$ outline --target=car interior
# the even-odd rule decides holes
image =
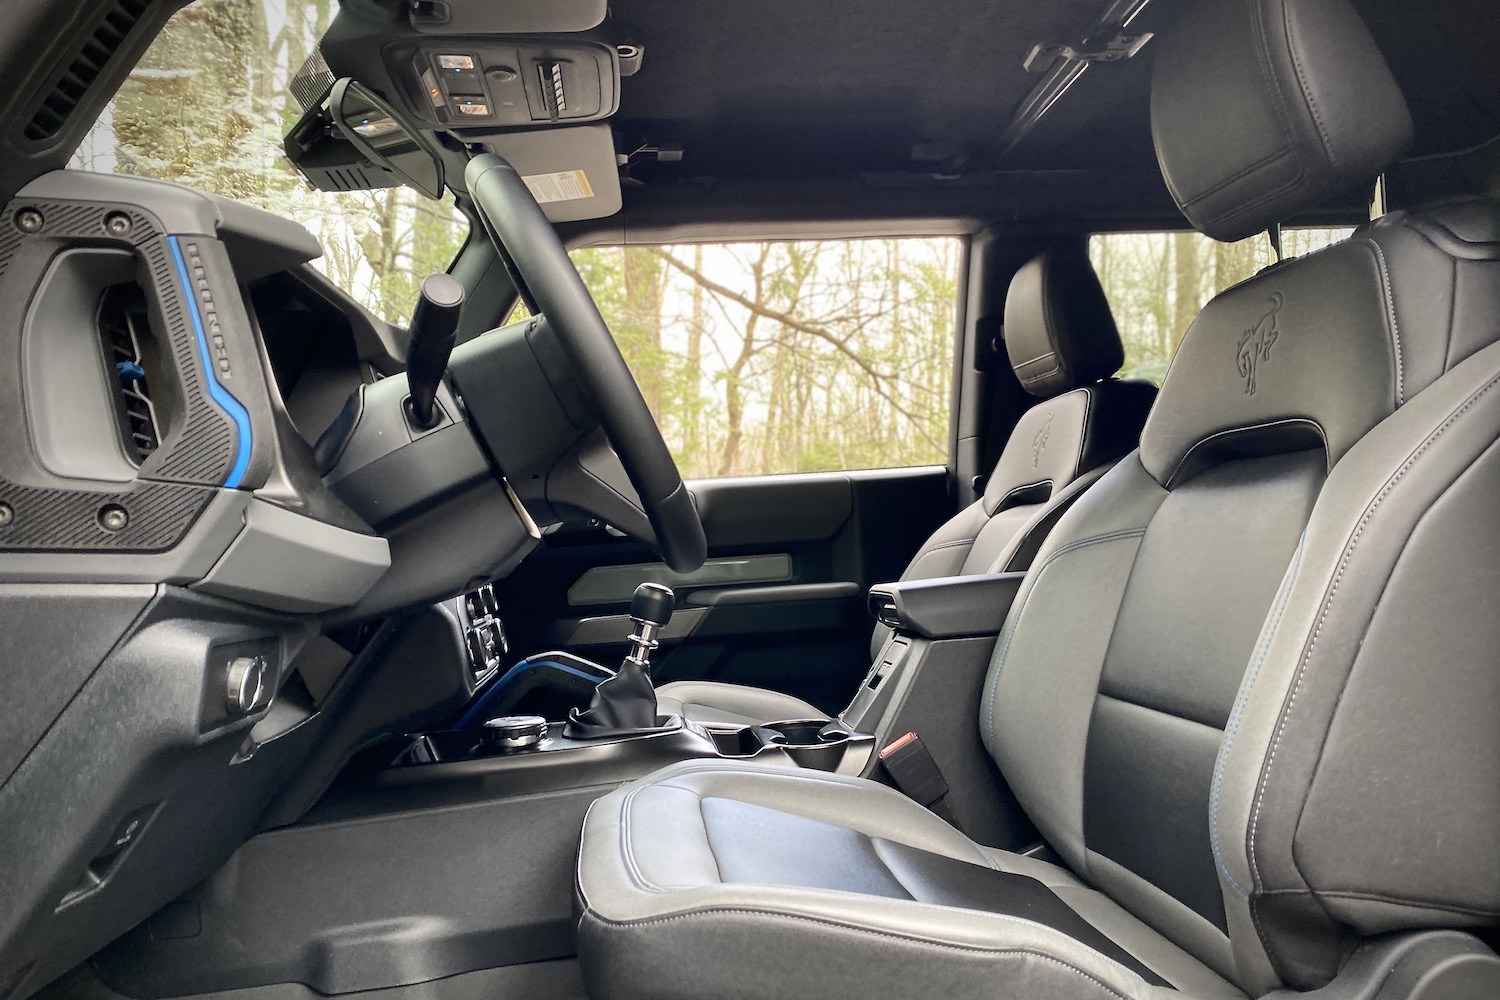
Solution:
[[[410,1000],[887,997],[1475,1000],[1500,997],[1500,52],[1500,10],[1486,0],[978,0],[710,3],[650,0],[32,0],[0,11],[0,1000]]]

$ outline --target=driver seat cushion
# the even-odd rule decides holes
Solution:
[[[1242,997],[1238,989],[1105,896],[1054,864],[976,844],[930,812],[885,786],[855,778],[726,761],[681,763],[610,794],[594,804],[586,821],[578,877],[581,908],[580,951],[591,994],[615,998],[762,997],[777,983],[838,981],[840,995],[990,995],[1001,981],[1011,995],[1032,998],[1148,998],[1183,992],[1199,997]],[[683,956],[713,954],[714,962],[683,961]]]
[[[679,715],[698,724],[755,725],[773,721],[818,720],[828,719],[827,713],[807,702],[790,695],[762,688],[718,682],[689,680],[669,683],[657,689],[658,715]]]

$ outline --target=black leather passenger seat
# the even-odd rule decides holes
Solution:
[[[614,1000],[764,996],[766,984],[834,982],[843,996],[1013,997],[1040,1000],[1253,996],[1330,988],[1316,997],[1438,996],[1480,1000],[1500,995],[1500,959],[1474,931],[1493,935],[1500,918],[1500,380],[1500,202],[1476,199],[1382,217],[1333,247],[1267,270],[1212,300],[1188,331],[1135,452],[1114,465],[1062,516],[1032,563],[995,647],[977,721],[994,762],[1061,864],[986,848],[878,783],[725,761],[672,766],[597,801],[585,823],[579,864],[580,954],[591,995]],[[1198,2],[1156,43],[1152,128],[1167,185],[1192,225],[1217,239],[1239,239],[1373,181],[1409,144],[1413,126],[1383,58],[1347,0]]]
[[[1125,362],[1122,342],[1101,284],[1089,260],[1085,239],[1062,240],[1023,266],[1012,279],[1006,299],[1004,337],[1008,357],[1021,384],[1036,402],[1023,414],[1011,432],[980,499],[959,512],[926,540],[900,577],[902,581],[1025,570],[1056,520],[1110,465],[1135,448],[1158,389],[1148,381],[1113,378]],[[704,723],[755,724],[781,720],[825,718],[827,713],[799,699],[771,690],[720,682],[695,680],[669,683],[657,689],[660,711]],[[886,627],[877,625],[872,640],[872,658],[890,634]]]

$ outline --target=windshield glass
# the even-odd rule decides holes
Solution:
[[[437,202],[405,187],[366,192],[332,193],[311,190],[284,157],[281,140],[302,113],[287,86],[312,51],[338,7],[334,0],[198,0],[173,16],[81,145],[71,164],[74,168],[159,179],[246,202],[303,223],[321,240],[325,255],[313,265],[380,317],[399,324],[408,321],[421,280],[432,272],[446,270],[469,233],[469,221],[455,208],[451,195]]]

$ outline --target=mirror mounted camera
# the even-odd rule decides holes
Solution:
[[[442,157],[432,140],[366,87],[349,77],[336,81],[325,99],[309,109],[284,139],[284,149],[290,161],[316,189],[332,191],[367,190],[406,185],[434,199],[442,197],[445,177]]]

